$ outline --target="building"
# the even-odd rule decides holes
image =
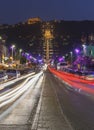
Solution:
[[[28,24],[34,24],[38,22],[42,22],[42,20],[38,17],[34,17],[36,18],[29,18],[27,21]]]
[[[42,26],[43,38],[44,39],[43,46],[43,58],[48,62],[53,58],[56,56],[58,56],[60,52],[59,51],[59,45],[58,45],[56,41],[55,43],[54,36],[54,32],[53,34],[54,28],[53,24],[49,22],[45,22]]]
[[[7,57],[7,51],[8,53],[7,49],[6,45],[5,47],[6,39],[7,39],[6,35],[2,35],[1,37],[0,35],[0,63],[4,62],[6,55]]]

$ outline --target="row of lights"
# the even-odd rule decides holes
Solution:
[[[13,64],[14,55],[13,55],[15,47],[15,45],[13,45],[11,46],[12,52],[12,62]],[[21,56],[22,49],[19,49],[20,54]]]
[[[83,49],[83,55],[86,55],[86,45],[82,45]],[[67,53],[64,57],[63,55],[62,58],[59,58],[59,61],[65,60],[65,57],[69,55]],[[71,63],[72,65],[72,61],[73,59],[72,60],[73,56],[73,52],[71,50],[70,54],[71,58]],[[78,55],[80,51],[80,50],[76,48],[75,51],[75,52],[77,55],[78,57]]]

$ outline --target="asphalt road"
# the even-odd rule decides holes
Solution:
[[[89,96],[83,95],[74,91],[75,90],[69,89],[68,90],[68,86],[64,84],[54,76],[50,73],[45,73],[48,75],[49,79],[50,80],[52,81],[51,85],[55,91],[60,104],[61,108],[69,122],[70,122],[74,130],[94,130],[94,98],[93,96]]]
[[[60,128],[56,129],[57,130],[66,130],[62,128],[62,122],[58,122],[62,117],[60,115],[56,114],[57,111],[59,112],[61,110],[69,123],[72,126],[73,130],[94,130],[94,97],[89,95],[89,96],[84,95],[73,90],[74,89],[69,89],[67,85],[66,85],[59,79],[51,73],[49,71],[45,71],[44,74],[45,78],[45,81],[43,80],[44,87],[47,87],[41,92],[43,93],[41,99],[43,106],[40,105],[40,107],[43,107],[39,109],[44,110],[39,113],[40,124],[38,125],[41,125],[41,119],[44,119],[47,113],[48,114],[50,114],[51,119],[57,117],[55,116],[58,115],[57,124],[53,119],[54,124],[53,125],[53,129],[50,130],[54,130],[56,125],[57,127],[59,123],[61,123]],[[37,102],[38,97],[39,99],[40,93],[40,86],[37,86],[35,83],[35,87],[32,88],[31,91],[28,92],[26,97],[22,99],[18,106],[15,107],[8,116],[4,119],[0,121],[0,130],[27,130],[27,127],[29,130],[29,124],[30,126],[30,130],[33,123],[32,120],[32,114],[30,113],[36,113],[32,107],[33,105],[34,107]],[[44,130],[49,130],[51,129],[44,128],[46,129],[41,128]],[[51,108],[53,112],[49,111]],[[53,104],[52,105],[51,107],[49,103]],[[57,99],[58,103],[56,103],[56,101]],[[59,108],[58,108],[57,105],[59,105]],[[46,100],[46,96],[48,100]],[[53,105],[55,104],[57,106],[55,106]],[[41,129],[37,129],[35,130],[39,130]],[[46,105],[48,105],[50,106],[46,106]],[[47,110],[44,109],[47,108]],[[55,114],[55,115],[53,115],[51,114]],[[55,99],[52,98],[54,97]],[[48,90],[47,88],[48,86]],[[50,101],[52,100],[52,102]],[[57,108],[57,110],[55,109]],[[51,97],[51,100],[50,99]],[[54,103],[53,102],[54,100]],[[47,112],[48,110],[48,113]]]
[[[41,85],[43,77],[43,74],[41,73],[34,75],[33,79],[32,76],[26,77],[28,78],[23,80],[25,80],[23,84],[22,80],[18,82],[18,81],[13,83],[6,89],[0,93],[0,130],[26,130],[30,129],[32,122],[33,117],[36,111],[37,106],[39,99],[41,91]],[[15,100],[12,100],[13,99]]]

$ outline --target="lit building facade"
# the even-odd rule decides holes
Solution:
[[[59,45],[55,43],[54,38],[53,32],[54,28],[53,25],[48,22],[45,22],[42,27],[43,36],[44,40],[43,45],[43,58],[48,62],[52,59],[54,55],[58,55],[58,50],[57,52],[56,46],[57,46]]]
[[[27,21],[28,24],[32,24],[43,21],[38,17],[34,17],[36,18],[29,18]]]
[[[5,47],[6,39],[7,37],[5,35],[1,35],[3,36],[0,36],[0,63],[4,63],[5,59],[5,57],[7,57],[8,50],[6,46]]]

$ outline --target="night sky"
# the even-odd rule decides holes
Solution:
[[[94,20],[94,0],[0,0],[0,24],[14,24],[20,22],[25,21],[29,18],[35,17],[39,17],[43,19],[44,20],[54,20],[52,19],[61,20]]]

